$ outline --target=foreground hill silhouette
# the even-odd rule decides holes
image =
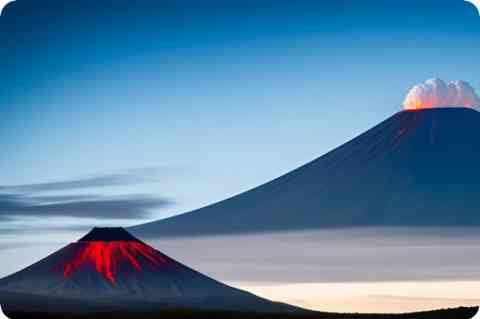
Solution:
[[[469,319],[478,311],[478,307],[462,308],[396,315],[374,315],[342,314],[315,312],[280,303],[270,301],[241,290],[230,287],[201,274],[177,262],[134,237],[122,228],[95,228],[80,240],[63,248],[42,260],[12,275],[0,280],[0,303],[5,314],[12,319],[27,318],[173,318],[183,319],[190,318],[342,318],[414,319]]]
[[[29,319],[33,318],[50,319],[90,319],[94,318],[107,319],[136,319],[140,318],[145,319],[160,319],[164,318],[173,319],[468,319],[473,318],[478,311],[478,307],[465,307],[399,314],[376,314],[338,313],[307,311],[296,313],[280,313],[212,310],[180,308],[176,309],[158,309],[155,305],[151,306],[148,311],[144,310],[133,309],[125,307],[121,309],[117,308],[113,309],[105,306],[100,308],[93,305],[85,304],[85,311],[72,313],[42,312],[7,311],[6,314],[12,319]],[[63,303],[66,301],[59,299],[50,301],[50,309],[58,307],[58,303]],[[72,305],[66,302],[67,307]]]
[[[144,236],[173,236],[230,233],[244,233],[312,229],[330,227],[374,226],[435,226],[480,225],[480,197],[478,191],[480,184],[480,140],[477,133],[480,127],[480,112],[466,108],[440,108],[399,112],[373,128],[323,156],[281,177],[237,196],[191,212],[131,228],[134,233]]]

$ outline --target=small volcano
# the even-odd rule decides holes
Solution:
[[[10,276],[0,280],[0,294],[5,310],[15,313],[21,311],[45,313],[50,312],[69,315],[102,309],[113,309],[114,313],[120,309],[130,310],[161,309],[208,309],[236,311],[285,312],[300,311],[300,309],[286,305],[272,302],[220,283],[172,259],[134,237],[122,228],[95,228],[76,242],[70,244],[42,260]]]

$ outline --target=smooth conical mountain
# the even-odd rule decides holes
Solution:
[[[277,179],[234,197],[191,212],[132,228],[134,232],[142,235],[167,236],[226,233],[260,232],[313,229],[329,227],[374,226],[429,226],[480,225],[480,197],[478,193],[480,186],[480,140],[477,135],[480,125],[480,112],[466,108],[442,108],[399,112],[361,135],[321,157]]]
[[[164,311],[170,309],[202,309],[228,311],[270,312],[279,313],[303,311],[299,308],[269,301],[246,292],[228,286],[210,278],[170,258],[134,237],[122,228],[95,228],[77,242],[72,243],[40,261],[12,275],[0,280],[0,300],[6,312],[16,314],[27,313],[27,318],[36,313],[64,315],[68,317],[86,313],[96,313],[110,311],[116,314],[131,311]]]

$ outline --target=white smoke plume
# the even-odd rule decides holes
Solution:
[[[440,79],[429,79],[423,83],[415,86],[408,93],[404,101],[404,109],[409,110],[446,107],[468,107],[480,110],[480,99],[471,85],[464,81],[454,81],[447,84],[447,83]]]

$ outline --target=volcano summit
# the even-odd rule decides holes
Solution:
[[[169,236],[226,233],[242,233],[313,229],[329,227],[374,226],[447,226],[480,225],[480,198],[477,193],[480,188],[480,140],[477,135],[480,124],[480,113],[474,109],[456,107],[407,110],[398,113],[352,140],[315,160],[289,173],[263,185],[231,198],[191,212],[132,228],[132,232],[146,236]]]

